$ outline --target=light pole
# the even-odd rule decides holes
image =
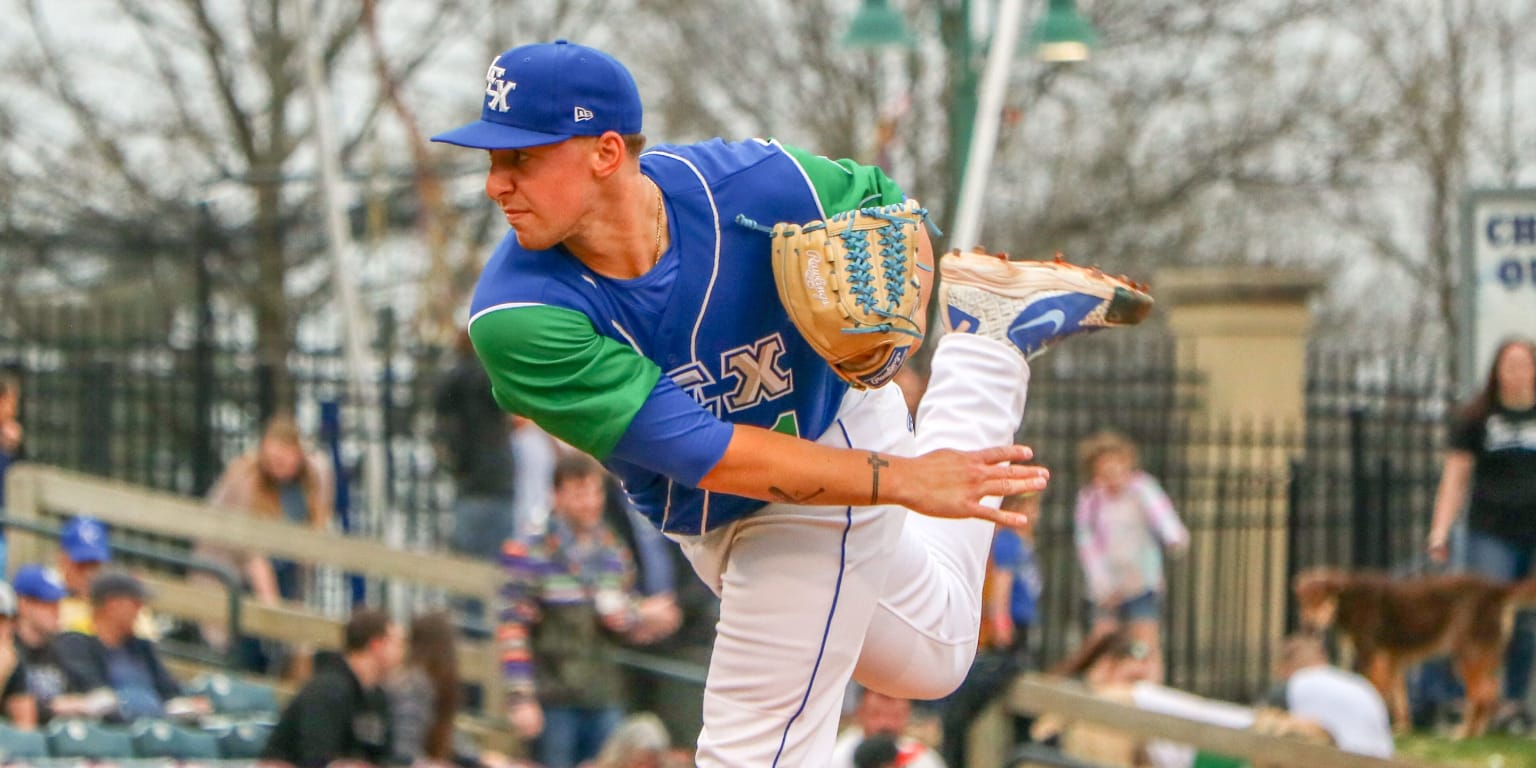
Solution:
[[[1000,0],[995,28],[988,45],[988,55],[984,78],[978,83],[971,26],[971,0],[960,0],[956,8],[940,7],[940,27],[945,47],[951,56],[953,77],[950,104],[950,182],[946,198],[946,214],[950,219],[949,246],[967,248],[976,244],[981,220],[981,203],[996,144],[1009,66],[1019,41],[1023,0]],[[1090,24],[1077,13],[1074,0],[1049,0],[1046,14],[1034,28],[1028,40],[1040,59],[1053,62],[1085,60],[1097,38]],[[915,42],[898,13],[889,7],[887,0],[864,0],[842,41],[849,46],[866,48],[911,45]]]

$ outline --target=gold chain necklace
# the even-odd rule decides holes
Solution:
[[[656,191],[656,212],[655,247],[655,255],[652,266],[658,265],[662,254],[663,208],[662,192],[658,184],[653,181],[650,182]]]

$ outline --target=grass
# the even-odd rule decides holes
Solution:
[[[1530,737],[1488,736],[1460,741],[1422,733],[1398,738],[1397,745],[1400,755],[1436,764],[1469,768],[1536,768],[1536,740]]]

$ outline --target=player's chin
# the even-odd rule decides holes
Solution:
[[[519,218],[516,222],[509,216],[509,223],[512,224],[514,233],[520,246],[526,250],[535,251],[547,250],[555,245],[557,241],[533,228],[525,219]]]

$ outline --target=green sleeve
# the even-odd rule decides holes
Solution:
[[[904,194],[900,187],[885,174],[883,170],[875,166],[862,165],[848,159],[834,161],[824,156],[816,155],[800,148],[783,145],[786,152],[801,166],[812,185],[826,215],[830,215],[865,207],[898,204],[904,200]]]
[[[470,327],[471,341],[490,378],[495,399],[502,409],[530,418],[547,432],[600,460],[607,458],[662,375],[658,366],[629,347],[597,333],[588,317],[574,310],[538,305],[498,309],[474,318]]]

